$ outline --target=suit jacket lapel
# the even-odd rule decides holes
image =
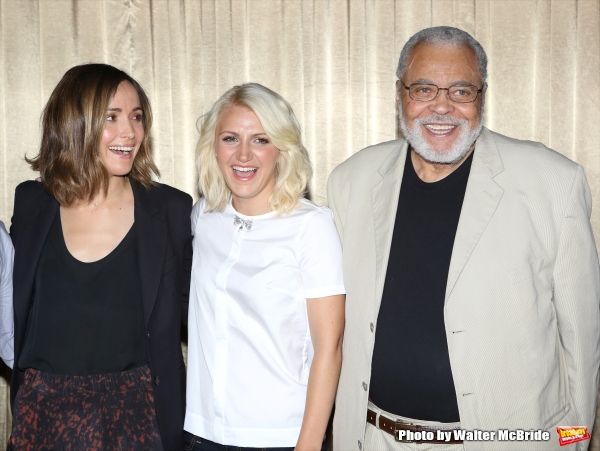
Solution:
[[[376,299],[378,303],[376,307],[378,311],[383,291],[391,244],[398,203],[400,188],[403,175],[408,144],[404,142],[393,150],[378,169],[378,173],[381,177],[373,187],[371,193],[373,209],[375,243],[376,267]]]
[[[15,320],[22,322],[22,326],[19,330],[25,331],[24,327],[27,321],[35,287],[35,280],[38,263],[52,225],[59,211],[59,203],[42,189],[40,191],[37,209],[19,234],[20,243],[14,243],[20,252],[15,255],[14,273],[21,281],[14,286],[22,288],[20,292],[14,291]],[[19,341],[24,335],[15,338]]]
[[[165,222],[159,218],[157,214],[160,210],[160,206],[155,198],[153,190],[148,190],[141,185],[131,181],[135,202],[134,213],[137,241],[137,250],[139,265],[143,307],[145,322],[147,327],[157,298],[161,278],[161,274],[165,256],[167,240],[167,228]]]
[[[503,190],[493,179],[497,174],[503,171],[503,165],[496,146],[488,130],[484,128],[477,141],[472,164],[456,233],[449,270],[446,291],[446,302],[477,243],[495,211],[503,194]]]

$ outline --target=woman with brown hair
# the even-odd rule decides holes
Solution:
[[[39,155],[28,161],[41,175],[43,182],[28,181],[17,186],[11,230],[15,251],[14,279],[15,361],[11,389],[13,427],[8,449],[180,449],[183,445],[185,371],[180,344],[180,323],[186,318],[191,254],[190,195],[153,181],[151,177],[159,174],[150,154],[148,135],[152,120],[150,104],[141,86],[125,72],[105,64],[89,64],[70,68],[55,88],[43,112],[43,132]]]

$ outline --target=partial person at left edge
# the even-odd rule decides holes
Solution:
[[[8,367],[13,368],[14,354],[14,337],[13,314],[13,286],[12,279],[13,271],[14,249],[9,235],[2,221],[0,221],[0,356]]]
[[[39,155],[26,161],[41,174],[42,182],[27,181],[16,188],[11,234],[15,250],[14,281],[14,368],[11,386],[13,425],[8,449],[23,450],[46,449],[123,449],[174,450],[183,448],[183,422],[185,407],[185,370],[180,343],[181,322],[187,318],[191,256],[191,196],[171,187],[154,182],[151,176],[160,174],[150,154],[148,139],[152,118],[149,100],[140,85],[124,72],[106,64],[87,64],[69,69],[55,88],[44,110],[42,120],[42,140]]]

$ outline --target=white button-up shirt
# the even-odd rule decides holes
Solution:
[[[278,217],[274,212],[252,217],[238,214],[230,204],[223,212],[204,213],[204,199],[195,204],[192,214],[193,244],[194,249],[189,316],[187,405],[184,429],[193,434],[221,444],[250,447],[292,447],[296,445],[302,422],[306,398],[307,385],[313,353],[307,314],[306,299],[344,294],[341,247],[330,210],[302,198],[298,208],[288,215]]]

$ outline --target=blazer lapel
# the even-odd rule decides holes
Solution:
[[[488,130],[484,128],[477,141],[472,164],[456,233],[452,254],[448,276],[445,300],[447,301],[460,275],[476,245],[495,211],[503,194],[503,189],[492,179],[503,170],[503,165],[496,146]]]
[[[29,313],[35,287],[35,280],[38,263],[51,227],[59,211],[59,204],[54,198],[46,193],[40,186],[40,194],[37,200],[38,206],[29,220],[19,234],[19,243],[14,243],[19,252],[15,254],[14,271],[15,279],[19,278],[19,283],[15,285],[14,299],[15,321],[20,322],[25,326]],[[17,341],[23,337],[16,337]]]
[[[160,210],[160,206],[155,197],[152,189],[148,190],[143,186],[131,181],[135,202],[134,213],[137,241],[137,252],[139,264],[144,317],[147,327],[157,298],[166,249],[167,239],[167,226],[157,215]]]
[[[373,208],[376,264],[376,297],[377,303],[376,307],[378,311],[383,291],[397,208],[408,143],[405,141],[393,150],[378,169],[381,179],[372,187],[371,196]]]

